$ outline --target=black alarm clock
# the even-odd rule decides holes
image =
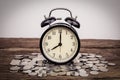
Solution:
[[[71,11],[65,8],[55,8],[50,11],[49,16],[48,18],[44,18],[46,19],[41,23],[41,27],[49,26],[49,27],[42,35],[40,39],[40,50],[43,56],[50,62],[56,64],[63,64],[67,63],[71,61],[76,57],[79,52],[80,48],[80,40],[78,35],[76,31],[73,27],[80,28],[80,25],[78,21],[76,21],[76,18],[73,18],[72,15]],[[66,22],[56,22],[57,20],[61,20],[61,18],[59,18],[51,17],[51,13],[57,10],[64,10],[69,12],[70,13],[70,17],[65,18],[64,21]]]

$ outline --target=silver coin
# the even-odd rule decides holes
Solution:
[[[81,70],[81,66],[75,66],[75,68],[79,70],[80,68]]]
[[[96,75],[100,73],[97,71],[90,71],[90,74]]]
[[[90,54],[86,57],[94,58],[92,57],[95,57],[95,54],[88,53]]]
[[[102,65],[102,67],[106,65],[102,63],[99,63],[94,65],[99,66],[101,67]]]
[[[38,73],[39,78],[40,77],[43,77],[43,74],[42,73]]]
[[[92,61],[99,60],[97,58],[88,58],[88,60]]]
[[[109,62],[107,61],[101,61],[101,63],[105,64]]]
[[[21,61],[20,66],[24,66],[28,64],[28,62],[22,62]]]
[[[91,62],[96,63],[97,63],[97,64],[101,62],[98,60],[96,60]]]
[[[29,72],[28,74],[32,76],[34,76],[38,74],[37,72]]]
[[[26,65],[23,67],[23,70],[28,70],[34,67],[34,65],[30,64]]]
[[[87,64],[86,65],[86,66],[93,67],[93,64],[91,63]]]
[[[37,56],[41,53],[31,53],[32,55]]]
[[[73,74],[71,73],[73,72],[70,71],[66,72],[67,77],[68,76],[71,76]]]
[[[58,66],[54,66],[56,67],[53,67],[53,71],[56,72],[60,72],[61,70],[62,69]]]
[[[108,65],[113,66],[117,64],[114,63],[108,63]]]
[[[73,63],[79,63],[80,61],[79,60],[75,58],[73,61]]]
[[[17,66],[13,66],[9,68],[11,69],[9,70],[17,71],[21,68]]]
[[[13,70],[15,71],[11,70],[9,71],[12,73],[17,73],[19,71],[17,71]]]
[[[14,58],[17,59],[22,59],[23,57],[23,55],[15,55]]]
[[[31,69],[32,70],[39,70],[40,68],[41,67],[37,66]]]
[[[60,76],[62,76],[66,75],[66,72],[58,72],[57,74]]]
[[[87,56],[89,54],[87,53],[81,53],[82,56]]]
[[[61,65],[59,66],[61,71],[68,71],[68,66],[64,65]]]
[[[22,60],[18,60],[14,59],[10,62],[10,65],[19,65],[21,61]]]
[[[95,55],[97,56],[95,57],[102,58],[102,56],[100,55]]]
[[[83,55],[80,53],[79,52],[77,56],[80,57]]]
[[[91,69],[91,70],[96,71],[98,71],[99,70],[97,66],[95,65],[93,65]]]
[[[93,61],[88,61],[85,63],[93,64]]]
[[[23,70],[23,73],[31,73],[31,70]]]
[[[54,72],[53,73],[52,71],[48,73],[48,75],[53,76],[58,76],[58,74]]]
[[[84,73],[80,73],[78,74],[82,77],[86,77],[90,74]]]
[[[97,55],[94,53],[88,53],[88,55]]]
[[[86,73],[86,70],[85,69],[81,69],[77,72],[84,73]]]
[[[80,67],[82,67],[82,69],[86,69],[90,67],[88,65],[84,65]]]
[[[79,74],[80,73],[76,72],[75,71],[74,76],[79,76]]]
[[[30,62],[32,61],[29,59],[23,59],[20,64],[21,65],[26,65]]]
[[[101,57],[102,58],[98,58],[100,59],[98,60],[105,61],[105,58]]]
[[[100,71],[105,72],[109,71],[108,70],[106,67],[98,67]]]
[[[30,62],[32,60],[30,59],[22,59],[22,62]]]
[[[80,58],[80,61],[88,61],[88,59]]]

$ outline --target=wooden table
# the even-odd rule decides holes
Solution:
[[[29,54],[33,52],[40,52],[39,45],[39,39],[35,38],[34,39],[32,38],[0,38],[0,80],[120,80],[120,40],[97,40],[87,39],[81,40],[81,47],[80,52],[85,52],[99,54],[106,58],[107,61],[112,62],[117,64],[114,66],[108,66],[109,71],[107,72],[101,72],[97,75],[90,75],[87,77],[82,77],[64,76],[59,76],[53,77],[49,76],[41,78],[41,77],[34,76],[30,76],[26,74],[20,73],[13,73],[9,71],[10,66],[9,64],[12,59],[13,59],[14,55],[21,54]]]

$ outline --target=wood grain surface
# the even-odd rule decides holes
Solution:
[[[81,40],[81,46],[80,51],[81,53],[84,52],[99,54],[106,58],[106,60],[108,60],[110,62],[116,63],[116,66],[110,66],[108,67],[109,71],[107,72],[100,72],[100,74],[96,75],[90,75],[87,77],[82,77],[64,76],[59,76],[53,77],[49,76],[41,78],[36,76],[30,76],[26,74],[20,73],[13,73],[9,71],[10,66],[9,64],[12,59],[13,59],[14,55],[21,54],[29,54],[33,52],[40,52],[39,45],[39,39],[37,38],[0,38],[0,80],[120,80],[120,40],[101,40],[89,39],[85,39]]]

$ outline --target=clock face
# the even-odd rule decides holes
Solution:
[[[73,59],[77,54],[79,50],[79,39],[75,32],[71,29],[67,27],[66,27],[56,26],[58,27],[54,27],[52,28],[47,30],[43,35],[41,43],[42,54],[43,54],[45,58],[46,58],[52,62],[57,63],[64,63],[69,61]]]

